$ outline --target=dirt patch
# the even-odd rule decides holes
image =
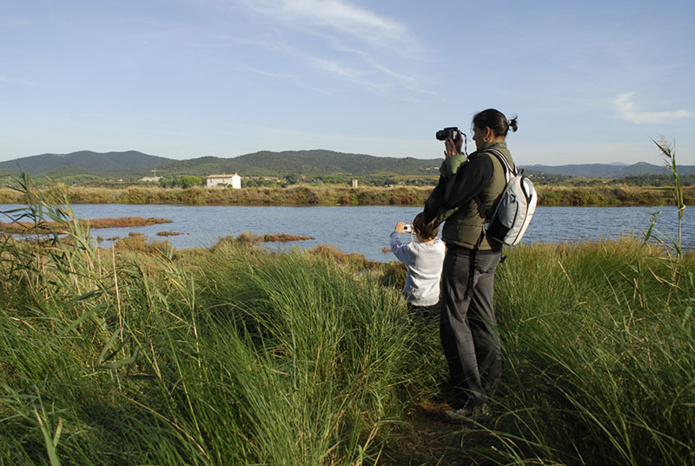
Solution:
[[[450,466],[479,465],[484,466],[498,464],[487,457],[486,450],[492,453],[500,446],[500,441],[491,431],[498,418],[494,415],[478,423],[472,422],[453,424],[444,420],[443,412],[452,407],[445,402],[426,401],[415,405],[407,415],[405,421],[392,435],[394,440],[388,450],[383,451],[378,463],[391,466],[402,465],[443,465]]]

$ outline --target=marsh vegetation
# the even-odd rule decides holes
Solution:
[[[58,233],[64,233],[68,231],[61,223],[54,221],[39,220],[38,223],[34,217],[29,221],[21,221],[22,215],[14,216],[12,211],[3,212],[14,221],[6,222],[0,222],[0,232],[8,234],[45,234],[49,232]],[[169,219],[134,217],[121,217],[117,218],[77,219],[77,222],[81,223],[82,228],[87,229],[114,228],[143,226],[168,223],[172,223]],[[23,211],[23,209],[18,209],[18,211]]]
[[[432,186],[402,186],[380,187],[368,186],[353,188],[343,185],[322,185],[300,184],[287,187],[251,187],[239,189],[208,189],[198,186],[187,188],[171,188],[136,186],[125,188],[112,188],[58,185],[43,189],[47,197],[66,197],[72,204],[159,204],[271,206],[296,205],[331,205],[354,206],[377,205],[412,206],[423,205],[432,190]],[[585,185],[538,184],[539,205],[548,206],[649,206],[674,204],[670,188],[662,186],[639,186],[598,182]],[[26,196],[16,189],[0,188],[0,204],[23,204],[27,202]],[[685,204],[695,204],[695,185],[681,187]]]
[[[74,218],[67,199],[51,199],[24,183],[30,222],[56,221],[66,233],[35,243],[4,238],[0,249],[0,462],[8,464],[438,464],[456,460],[486,464],[693,464],[695,456],[695,257],[673,248],[674,242],[628,238],[618,241],[526,245],[512,249],[498,273],[496,296],[505,365],[490,421],[453,426],[441,422],[437,414],[447,406],[440,387],[446,376],[437,335],[437,323],[410,316],[400,295],[405,272],[397,263],[375,263],[322,246],[305,252],[271,253],[242,238],[225,239],[210,249],[173,250],[166,242],[148,242],[134,236],[108,250],[93,247],[88,227]]]

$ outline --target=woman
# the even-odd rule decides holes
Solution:
[[[514,164],[506,144],[508,130],[517,131],[516,117],[509,120],[498,110],[488,108],[473,117],[473,137],[477,150],[452,173],[443,174],[428,200],[423,211],[424,221],[437,226],[443,222],[442,238],[447,246],[442,275],[442,302],[440,322],[440,336],[443,349],[448,363],[451,381],[456,393],[453,410],[446,411],[445,416],[452,421],[460,421],[489,414],[489,396],[501,372],[500,346],[493,306],[494,274],[502,254],[502,244],[484,236],[483,225],[492,215],[506,184],[504,168],[500,160],[489,151],[493,150],[502,154],[513,168]],[[447,139],[445,143],[447,160],[461,153],[463,138],[459,131],[454,139]]]

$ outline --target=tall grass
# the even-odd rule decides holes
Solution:
[[[398,417],[403,392],[420,384],[403,377],[413,359],[414,327],[408,323],[397,290],[384,287],[334,263],[328,256],[296,252],[278,256],[226,242],[212,250],[184,253],[183,259],[167,249],[150,254],[92,249],[89,236],[72,217],[60,215],[51,220],[65,223],[68,237],[52,237],[50,243],[7,242],[2,252],[5,277],[0,290],[3,305],[0,356],[0,425],[4,434],[0,440],[0,461],[34,463],[48,460],[70,464],[332,464],[371,461],[380,454],[377,439],[389,418]],[[38,194],[30,209],[39,224],[49,204]]]
[[[510,261],[500,270],[498,296],[508,366],[499,400],[509,411],[500,420],[507,448],[500,457],[578,464],[695,464],[695,277],[695,253],[683,254],[679,239],[653,241],[654,222],[642,242],[634,238],[578,244],[540,245],[510,251]],[[670,145],[662,141],[656,144],[666,158],[675,182],[674,189],[680,224],[685,206],[675,164],[675,153]]]
[[[509,264],[502,268],[499,295],[507,365],[501,401],[510,410],[505,419],[508,430],[522,437],[528,446],[543,445],[546,458],[565,463],[593,464],[597,461],[618,464],[686,464],[693,463],[695,451],[695,329],[692,313],[695,296],[693,277],[695,258],[691,255],[686,258],[685,278],[676,293],[671,292],[671,267],[661,257],[662,251],[649,250],[634,239],[617,242],[523,248],[512,252]],[[528,284],[524,278],[529,272],[543,278],[543,284]]]
[[[224,241],[209,250],[175,251],[163,243],[144,248],[103,250],[93,247],[89,231],[74,219],[68,204],[47,199],[25,179],[21,189],[30,201],[25,219],[39,225],[51,220],[62,224],[66,235],[50,234],[33,242],[3,241],[0,257],[0,464],[402,464],[399,429],[410,426],[412,406],[432,399],[445,371],[434,324],[410,320],[400,294],[403,272],[392,264],[371,265],[358,258],[340,258],[330,248],[274,254],[239,241]],[[505,366],[491,424],[476,427],[496,443],[472,450],[467,442],[472,424],[448,432],[463,445],[432,461],[473,459],[491,464],[695,464],[695,258],[691,252],[674,261],[661,246],[628,238],[619,241],[523,246],[509,251],[509,258],[498,270],[496,297]],[[429,419],[433,433],[441,428]],[[414,446],[429,452],[428,444]]]

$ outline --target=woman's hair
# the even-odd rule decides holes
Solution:
[[[416,233],[420,235],[424,240],[430,240],[436,237],[439,231],[439,227],[433,227],[431,223],[427,225],[424,222],[423,217],[423,213],[421,212],[414,218],[413,223],[413,227]]]
[[[496,109],[487,109],[476,114],[473,118],[473,125],[479,129],[483,129],[489,127],[493,130],[496,136],[506,137],[509,129],[511,128],[513,132],[517,132],[517,116],[514,116],[511,120],[507,120],[506,116]]]

